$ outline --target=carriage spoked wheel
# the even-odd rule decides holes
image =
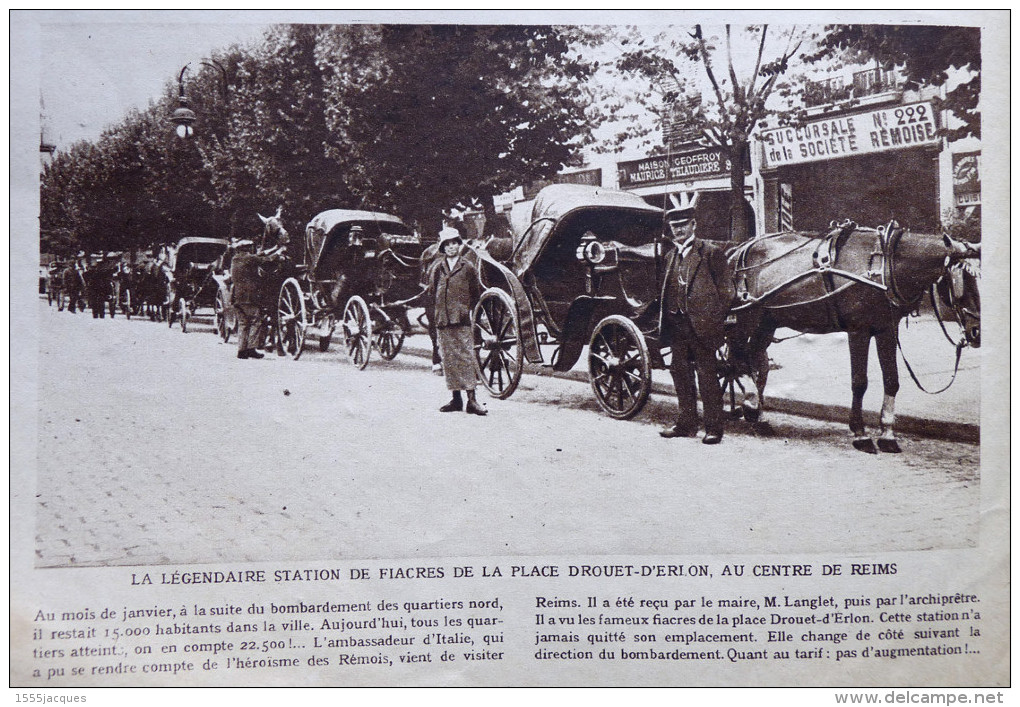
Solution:
[[[328,314],[323,320],[320,326],[320,329],[328,330],[328,334],[320,336],[318,340],[318,347],[320,352],[324,352],[328,351],[332,342],[332,336],[336,326],[336,321],[333,314]]]
[[[168,328],[172,328],[173,324],[176,319],[175,300],[176,295],[172,287],[168,283],[167,287],[166,298],[163,304],[163,308],[168,326]]]
[[[368,363],[371,353],[373,339],[371,315],[367,304],[362,297],[355,295],[350,298],[345,307],[341,324],[346,353],[358,369],[364,369]]]
[[[405,332],[403,327],[396,321],[392,319],[387,319],[381,323],[374,340],[375,345],[383,359],[389,361],[394,359],[401,349],[405,338]]]
[[[278,300],[276,324],[277,336],[277,350],[297,360],[303,351],[306,338],[305,334],[308,323],[306,308],[300,285],[295,278],[287,278],[282,285]]]
[[[509,295],[501,289],[491,288],[483,293],[473,312],[472,323],[476,369],[482,383],[492,396],[498,399],[505,399],[512,395],[519,383],[523,369],[522,344],[517,308]]]
[[[768,373],[768,359],[764,361],[764,370],[754,367],[750,370],[745,366],[739,366],[728,346],[717,352],[717,368],[720,385],[723,391],[724,408],[728,408],[729,416],[734,419],[742,419],[753,424],[759,422],[761,415],[761,403],[758,391],[764,388]]]
[[[222,289],[218,289],[214,301],[214,325],[216,333],[224,343],[228,343],[231,335],[231,323],[228,319],[228,309],[225,294]]]
[[[618,419],[628,419],[639,413],[647,401],[651,383],[651,370],[649,354],[645,338],[639,329],[631,320],[619,315],[612,315],[600,321],[593,332],[589,347],[589,371],[592,388],[601,407],[612,417]]]
[[[187,328],[191,313],[188,300],[182,297],[178,302],[178,314],[180,321],[182,332],[187,334]]]

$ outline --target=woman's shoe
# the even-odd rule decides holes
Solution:
[[[451,400],[451,401],[439,408],[439,412],[450,412],[461,411],[463,408],[463,404],[462,400],[456,399]]]

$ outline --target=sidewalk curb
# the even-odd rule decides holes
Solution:
[[[896,431],[920,437],[975,444],[980,444],[980,425],[976,424],[923,418],[907,415],[896,415]],[[848,424],[850,412],[849,406],[815,403],[783,397],[767,396],[767,409],[780,413],[839,423]],[[540,377],[551,377],[588,384],[588,376],[580,371],[555,372],[548,368],[526,363],[523,373]],[[650,393],[667,397],[674,397],[673,386],[653,381]],[[422,358],[431,358],[431,351],[405,344],[402,353]],[[864,415],[865,424],[872,428],[880,427],[879,412],[865,410]]]

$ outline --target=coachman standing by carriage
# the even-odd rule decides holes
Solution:
[[[291,239],[280,221],[282,206],[273,217],[266,218],[259,215],[265,226],[259,249],[254,255],[234,257],[231,268],[231,277],[233,284],[231,295],[232,303],[238,319],[238,359],[261,359],[265,356],[257,350],[264,340],[266,333],[263,329],[263,312],[275,296],[277,284],[268,271],[278,269],[281,262],[287,258],[287,248]]]
[[[475,391],[478,382],[474,360],[471,313],[482,293],[476,269],[461,254],[463,243],[461,234],[455,228],[447,226],[440,231],[438,261],[432,270],[429,285],[434,304],[433,318],[437,331],[447,388],[452,392],[452,399],[440,408],[441,413],[465,410],[469,414],[486,415],[487,411],[477,403]],[[461,394],[462,390],[467,392],[466,409]]]
[[[726,244],[696,238],[696,221],[692,208],[671,213],[670,226],[675,246],[666,258],[662,306],[662,335],[671,347],[670,371],[678,403],[677,422],[659,433],[663,438],[696,437],[699,425],[697,410],[698,391],[703,402],[705,435],[702,439],[703,444],[719,444],[724,432],[723,397],[717,352],[726,342],[725,325],[728,311],[735,296],[732,275],[727,264]]]

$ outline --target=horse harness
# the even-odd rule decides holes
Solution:
[[[826,292],[814,299],[782,305],[773,305],[775,309],[805,305],[827,300],[858,283],[884,292],[891,307],[908,311],[916,308],[924,292],[913,298],[906,298],[896,284],[895,252],[900,239],[905,231],[895,220],[872,231],[877,235],[875,249],[870,253],[867,272],[862,275],[837,267],[841,250],[853,233],[872,229],[861,229],[851,219],[839,223],[833,222],[831,230],[819,239],[807,239],[764,263],[748,264],[751,247],[764,239],[785,235],[791,232],[767,235],[740,245],[730,253],[729,259],[734,266],[738,305],[733,308],[734,313],[765,303],[774,296],[801,281],[816,275],[820,276]],[[756,297],[750,291],[747,284],[747,273],[777,261],[812,243],[816,244],[810,268],[790,278]],[[832,307],[832,313],[838,322],[839,314]],[[838,283],[837,278],[847,281]]]

